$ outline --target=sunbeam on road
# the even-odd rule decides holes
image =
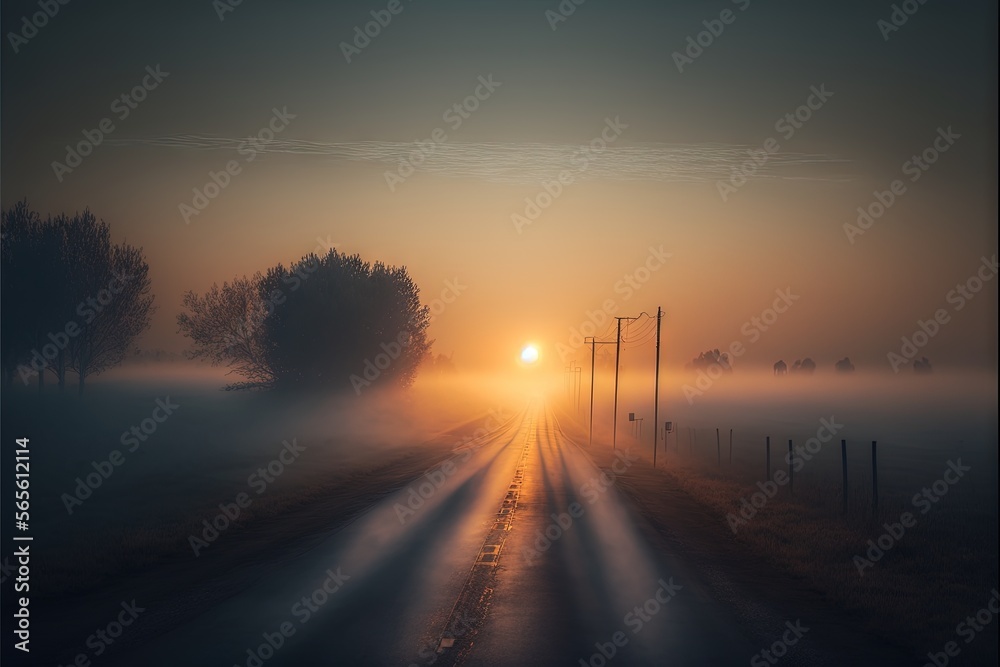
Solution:
[[[187,620],[177,623],[178,610],[158,611],[162,637],[121,658],[119,664],[167,665],[181,663],[192,645],[203,647],[200,662],[246,666],[315,664],[316,656],[330,656],[330,664],[380,664],[421,665],[493,664],[600,665],[618,655],[622,664],[646,664],[670,654],[672,664],[723,664],[753,654],[752,647],[718,605],[710,601],[677,563],[656,554],[644,540],[614,484],[637,460],[629,450],[619,451],[608,471],[600,469],[561,431],[555,414],[539,399],[534,399],[511,419],[381,499],[350,524],[330,534],[313,547],[275,562],[249,565],[257,575],[214,606],[183,610]]]

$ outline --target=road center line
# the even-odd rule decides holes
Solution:
[[[537,435],[537,413],[529,417],[527,430],[515,472],[499,508],[450,615],[438,643],[437,653],[441,655],[440,665],[456,665],[463,659],[471,646],[471,637],[484,620],[493,590],[493,576],[509,532],[512,527],[532,441]]]

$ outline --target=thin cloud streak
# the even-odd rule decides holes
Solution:
[[[108,142],[123,146],[138,145],[202,151],[221,150],[236,151],[249,145],[256,153],[312,156],[341,161],[353,161],[385,164],[388,170],[395,171],[400,164],[414,165],[416,171],[509,184],[535,184],[555,178],[564,170],[573,174],[575,179],[700,183],[729,179],[734,170],[750,164],[747,177],[795,180],[845,181],[852,178],[842,173],[824,173],[851,161],[822,154],[780,152],[769,155],[763,164],[756,164],[750,152],[760,155],[760,146],[717,144],[667,144],[653,143],[613,146],[593,150],[585,145],[533,143],[451,143],[367,141],[330,143],[290,139],[276,139],[266,142],[250,139],[187,134],[141,139],[125,139]],[[810,169],[815,174],[803,175],[801,169]]]

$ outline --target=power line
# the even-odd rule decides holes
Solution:
[[[655,326],[643,331],[628,337],[624,337],[622,342],[630,344],[629,347],[635,347],[647,343],[655,337]]]
[[[655,322],[648,322],[639,326],[637,330],[633,333],[630,331],[630,327],[626,326],[626,331],[623,337],[623,342],[629,342],[638,338],[641,338],[652,333],[655,329]]]

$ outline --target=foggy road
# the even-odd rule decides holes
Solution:
[[[415,665],[715,665],[744,664],[761,650],[724,606],[714,601],[676,555],[655,552],[643,538],[612,478],[627,473],[634,460],[627,451],[619,451],[606,475],[560,429],[554,414],[537,400],[501,427],[390,495],[310,550],[277,562],[261,563],[254,582],[213,607],[183,610],[184,620],[177,624],[178,610],[148,609],[146,622],[172,629],[115,658],[121,665]],[[799,661],[809,654],[801,645],[796,652]]]

